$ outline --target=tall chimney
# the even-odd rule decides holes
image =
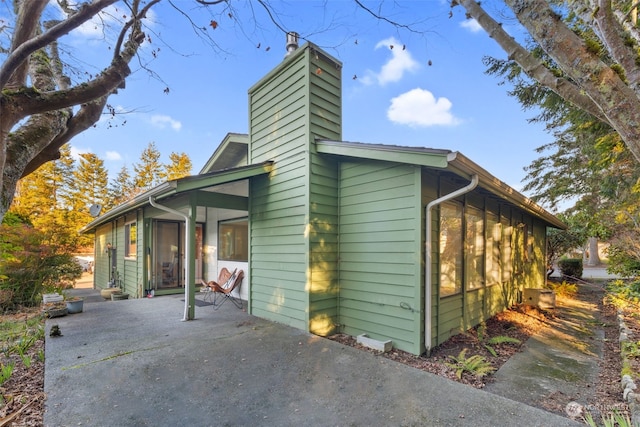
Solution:
[[[298,43],[299,37],[298,33],[294,32],[288,32],[286,36],[286,48],[287,54],[286,52],[285,58],[287,57],[295,51],[298,47]]]

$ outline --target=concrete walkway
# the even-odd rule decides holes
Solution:
[[[148,299],[85,303],[83,313],[47,320],[47,334],[53,324],[60,326],[63,337],[46,339],[45,395],[45,425],[50,427],[73,426],[242,426],[246,425],[287,426],[489,426],[525,424],[529,426],[577,426],[581,424],[510,399],[470,387],[285,326],[250,316],[229,304],[216,311],[210,306],[196,307],[197,321],[181,322],[184,304],[179,297],[164,296]]]
[[[598,363],[602,356],[604,333],[600,325],[598,309],[597,305],[575,299],[558,297],[554,315],[549,326],[530,338],[524,345],[519,353],[510,358],[494,375],[494,382],[488,384],[484,390],[528,404],[564,414],[568,411],[579,416],[579,408],[599,408],[594,388],[589,386],[597,381],[599,369]],[[592,285],[580,284],[579,293],[593,292],[602,293],[602,288]],[[594,412],[595,419],[600,419],[600,413]]]
[[[584,265],[583,270],[582,279],[587,280],[608,280],[621,278],[618,275],[607,272],[607,269],[605,265],[594,266],[590,266]],[[555,266],[554,271],[551,277],[556,278],[561,278],[560,268],[557,266]]]

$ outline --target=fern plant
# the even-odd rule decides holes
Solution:
[[[497,357],[497,352],[493,346],[503,344],[520,344],[521,342],[519,339],[507,336],[498,336],[489,338],[485,336],[486,324],[483,322],[478,326],[477,331],[477,338],[480,343],[487,349],[492,356]]]
[[[495,357],[497,357],[497,353],[493,346],[503,344],[520,344],[521,341],[516,338],[505,336],[497,336],[489,339],[483,344],[486,349]]]
[[[456,375],[460,380],[464,372],[469,372],[479,378],[483,377],[495,371],[495,369],[483,356],[479,355],[466,356],[467,348],[464,348],[459,354],[458,356],[448,356],[454,362],[446,362],[445,364],[456,371]]]

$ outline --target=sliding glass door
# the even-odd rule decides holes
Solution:
[[[184,236],[185,228],[183,222],[171,221],[154,221],[154,238],[153,257],[152,265],[155,270],[153,275],[154,279],[154,289],[160,289],[179,288],[184,287],[184,273],[185,263]],[[195,279],[196,284],[202,276],[202,267],[203,231],[202,224],[196,224],[196,231],[195,235],[196,251],[195,256],[196,260]]]

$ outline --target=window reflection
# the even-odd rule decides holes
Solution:
[[[466,290],[478,289],[484,286],[484,256],[485,250],[484,243],[484,214],[482,210],[469,206],[468,205],[465,216],[466,228],[466,265],[465,273]]]
[[[220,222],[219,227],[219,244],[218,259],[220,260],[248,262],[248,219],[241,219],[230,221]]]
[[[440,206],[440,297],[452,295],[461,292],[462,274],[462,206],[457,203],[450,202],[444,203]]]

